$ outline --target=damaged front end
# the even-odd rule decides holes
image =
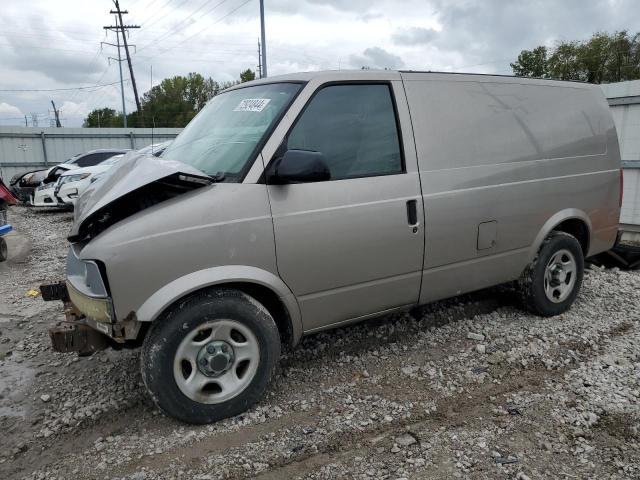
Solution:
[[[136,213],[157,204],[193,190],[212,184],[214,180],[199,170],[180,162],[158,158],[148,155],[132,154],[126,156],[101,179],[93,183],[78,200],[75,207],[75,216],[69,239],[72,243],[86,242],[111,226]]]
[[[62,301],[64,305],[65,321],[60,322],[53,327],[49,329],[49,334],[54,351],[65,353],[72,352],[76,352],[80,355],[90,355],[97,351],[105,349],[109,346],[109,339],[101,333],[93,329],[88,325],[84,316],[73,304],[70,300],[66,284],[62,281],[54,284],[43,285],[39,288],[44,301],[54,301],[58,300]]]
[[[77,352],[81,355],[89,355],[110,346],[117,349],[127,346],[137,346],[141,327],[133,313],[118,316],[110,292],[106,266],[101,260],[81,258],[81,252],[92,240],[113,225],[147,208],[182,194],[213,183],[211,179],[193,168],[176,161],[165,161],[153,157],[134,155],[120,163],[108,177],[93,184],[78,201],[74,222],[69,239],[72,244],[67,257],[66,272],[66,281],[39,287],[44,301],[61,300],[64,305],[65,320],[49,330],[53,350],[60,352]]]
[[[67,263],[67,281],[40,286],[40,291],[44,301],[63,301],[65,320],[57,324],[48,331],[54,350],[60,352],[76,352],[81,355],[90,355],[97,351],[102,350],[110,346],[117,349],[123,347],[127,341],[136,341],[140,330],[140,323],[131,318],[117,322],[113,305],[97,262],[80,260],[72,246],[69,252]]]

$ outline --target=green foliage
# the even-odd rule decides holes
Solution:
[[[205,106],[208,101],[223,90],[239,83],[255,79],[255,74],[252,70],[248,69],[240,74],[240,80],[220,83],[210,78],[206,78],[198,73],[192,72],[186,76],[175,76],[163,80],[141,96],[141,103],[145,127],[184,127]],[[111,108],[94,109],[84,121],[83,126],[88,127],[123,127],[122,113],[117,113]],[[138,114],[136,110],[127,114],[127,126],[138,126]]]
[[[539,46],[532,50],[523,50],[518,57],[517,61],[510,64],[515,75],[542,78],[547,76],[547,48],[544,46]]]
[[[248,69],[240,73],[240,82],[242,83],[256,79],[256,74],[250,69]]]
[[[588,41],[568,41],[558,42],[550,52],[543,45],[531,50],[523,50],[518,57],[517,61],[511,64],[513,73],[518,76],[549,78],[564,80],[577,80],[592,83],[606,83],[640,79],[640,33],[631,36],[626,30],[611,34],[604,32],[597,32]]]
[[[83,127],[88,128],[103,128],[122,127],[123,125],[122,114],[116,114],[116,110],[109,108],[103,108],[101,109],[95,109],[88,114],[83,123]]]

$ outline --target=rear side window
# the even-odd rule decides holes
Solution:
[[[118,153],[106,152],[102,152],[100,153],[96,153],[87,155],[83,157],[76,162],[79,167],[84,167],[93,166],[97,165],[103,161],[117,154]]]
[[[310,150],[320,152],[325,156],[333,180],[351,178],[391,174],[403,172],[402,158],[395,111],[390,89],[387,84],[356,84],[352,85],[334,85],[323,88],[313,97],[288,136],[288,149]]]

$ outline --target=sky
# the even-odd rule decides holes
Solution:
[[[521,50],[541,45],[551,46],[559,40],[585,40],[597,31],[627,30],[640,33],[640,0],[265,0],[268,74],[272,76],[299,71],[334,69],[384,68],[510,74],[510,65]],[[117,56],[117,49],[101,42],[115,43],[115,33],[106,33],[102,26],[114,24],[112,0],[2,0],[0,35],[0,125],[25,125],[25,114],[30,127],[35,117],[39,126],[49,126],[53,118],[52,99],[60,111],[63,127],[78,127],[91,109],[107,107],[122,111],[118,63],[108,58]],[[221,82],[237,79],[240,72],[248,68],[257,70],[259,29],[259,0],[121,0],[121,8],[128,10],[124,23],[142,27],[129,32],[135,78],[140,94],[167,77],[197,72]],[[134,111],[135,103],[126,63],[122,63],[126,111]]]

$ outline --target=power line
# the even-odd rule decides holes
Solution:
[[[167,6],[171,3],[172,0],[169,0],[161,6],[158,10],[145,20],[141,22],[141,25],[145,24],[147,22],[157,14],[159,13]]]
[[[246,0],[237,7],[233,9],[223,16],[218,19],[210,25],[209,25],[195,33],[186,37],[173,46],[159,52],[148,59],[147,62],[152,59],[170,50],[171,50],[184,43],[188,40],[201,33],[212,26],[217,24],[231,15],[247,4],[253,0]]]
[[[106,84],[85,86],[75,87],[57,88],[49,89],[0,89],[0,92],[47,92],[62,91],[83,90],[98,89],[117,84],[120,81]]]
[[[154,44],[160,40],[165,38],[171,34],[179,29],[183,25],[191,18],[203,8],[209,4],[209,0],[207,0],[190,14],[182,20],[175,25],[170,29],[158,36],[149,42],[145,43],[138,51],[139,52]],[[214,10],[219,6],[226,2],[228,0],[222,0],[211,8],[202,14],[202,18],[209,13]]]
[[[174,13],[175,10],[177,10],[183,5],[189,1],[190,0],[184,0],[179,4],[177,5],[171,10],[155,20],[150,24],[147,24],[146,21],[142,22],[141,26],[145,26],[145,28],[149,28],[154,25],[156,24],[169,15]]]

